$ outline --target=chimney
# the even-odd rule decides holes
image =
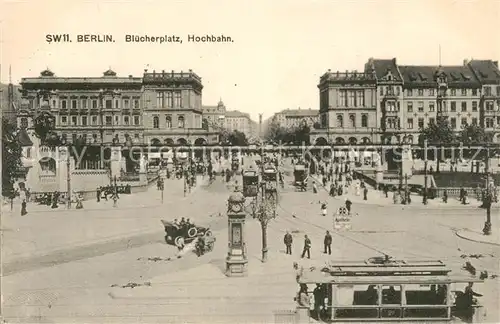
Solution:
[[[326,70],[328,71],[329,74],[331,71],[331,69]]]
[[[193,72],[192,69],[187,70],[191,73]]]
[[[165,70],[162,70],[162,77],[165,77]]]
[[[128,77],[131,78],[133,78],[133,75],[129,75]]]
[[[144,69],[144,73],[147,73],[148,71],[148,69]]]
[[[463,61],[463,65],[466,66],[468,65],[469,61],[468,59],[464,59]]]
[[[494,66],[498,69],[499,68],[498,61],[494,61],[492,62]]]
[[[153,71],[153,77],[157,76],[156,75],[156,73],[154,69]]]
[[[396,58],[393,58],[392,61],[394,65],[398,65],[397,64]]]
[[[174,70],[171,70],[171,76],[174,77],[174,72],[175,74]]]

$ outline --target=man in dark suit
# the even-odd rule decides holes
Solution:
[[[307,256],[309,260],[310,259],[310,255],[311,241],[308,237],[309,236],[305,235],[304,244],[304,246],[301,258],[304,258],[307,252]]]
[[[291,247],[293,242],[293,238],[291,234],[287,231],[284,237],[284,243],[286,247],[286,254],[292,254],[292,249]]]
[[[328,230],[327,232],[326,230],[326,234],[324,240],[324,251],[325,255],[327,252],[330,256],[331,255],[331,251],[332,237]]]

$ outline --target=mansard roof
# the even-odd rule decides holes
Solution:
[[[399,70],[403,78],[405,87],[432,87],[436,86],[436,76],[442,74],[446,77],[447,81],[449,87],[454,87],[479,88],[481,85],[479,81],[467,66],[430,66],[413,65],[409,66],[399,66]]]
[[[486,60],[472,60],[466,64],[470,67],[477,79],[483,84],[500,84],[500,72],[498,66],[498,61]]]
[[[378,81],[382,80],[390,73],[392,76],[392,80],[398,82],[402,82],[403,80],[398,68],[397,61],[396,63],[396,58],[390,59],[376,59],[370,58],[368,62],[365,66],[365,72],[373,71],[375,74]]]

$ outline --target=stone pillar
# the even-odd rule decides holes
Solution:
[[[228,254],[226,260],[226,275],[230,277],[237,276],[246,276],[247,272],[247,263],[248,263],[245,239],[245,221],[246,215],[244,211],[244,206],[245,198],[241,192],[237,188],[234,193],[232,193],[228,200],[228,209],[227,213],[228,217],[228,231],[229,229],[228,238]]]
[[[117,146],[113,146],[112,148],[111,146],[111,160],[110,165],[111,163],[111,179],[114,179],[115,177],[119,178],[120,177],[121,163],[121,147]]]
[[[413,160],[411,146],[405,144],[402,148],[401,163],[402,170],[402,174],[403,178],[406,174],[407,175],[409,179],[412,175],[412,170]]]

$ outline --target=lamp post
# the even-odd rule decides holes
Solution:
[[[424,159],[424,184],[423,201],[422,201],[424,205],[427,205],[428,203],[428,198],[427,194],[428,190],[427,191],[428,185],[428,169],[427,150],[427,140],[425,140],[424,143],[423,155]]]
[[[485,197],[483,203],[486,209],[486,221],[484,225],[483,231],[484,235],[490,235],[492,234],[491,223],[491,213],[492,195],[490,183],[490,176],[489,163],[490,155],[489,146],[487,143],[486,148],[486,159],[485,163],[486,181],[486,185],[485,190],[486,188]]]

